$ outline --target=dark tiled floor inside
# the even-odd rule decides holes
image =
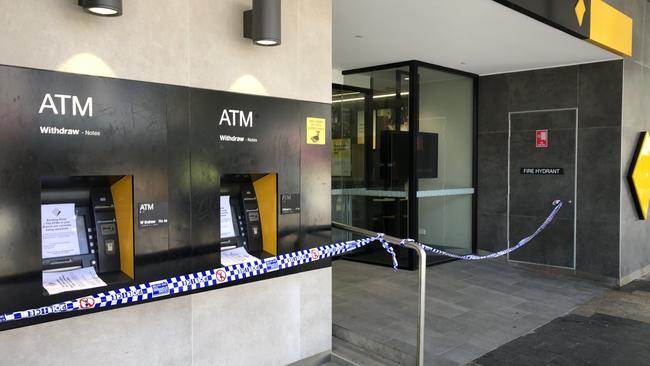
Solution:
[[[468,262],[457,261],[431,267],[427,271],[427,299],[425,349],[425,364],[430,365],[463,365],[546,324],[552,320],[567,314],[579,306],[603,295],[607,289],[604,285],[572,276],[534,270],[498,260]],[[416,347],[417,272],[405,271],[393,272],[392,269],[342,260],[333,262],[333,313],[334,335],[365,349],[401,364],[413,364]]]
[[[632,283],[619,290],[608,291],[596,297],[570,314],[556,319],[531,333],[515,340],[475,360],[471,365],[491,366],[516,365],[621,365],[629,366],[650,365],[650,279],[646,278]]]

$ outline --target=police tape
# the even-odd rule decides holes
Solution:
[[[377,234],[377,236],[327,245],[255,261],[237,264],[215,269],[127,287],[71,300],[48,306],[0,315],[0,323],[40,317],[52,314],[103,308],[120,305],[145,301],[225,284],[297,266],[340,255],[356,250],[377,240],[392,257],[393,267],[397,271],[398,263],[394,249],[384,238],[384,234]],[[562,201],[555,201],[552,212],[533,234],[523,239],[515,246],[486,256],[466,255],[462,256],[447,252],[418,243],[425,251],[440,255],[463,260],[480,260],[500,257],[522,247],[529,242],[548,226],[562,207]],[[402,247],[408,241],[412,239],[404,239],[401,243]]]
[[[473,255],[458,255],[434,248],[424,244],[418,243],[426,252],[457,259],[469,261],[491,259],[501,257],[521,248],[542,232],[553,220],[561,209],[563,205],[562,201],[558,200],[553,202],[554,208],[542,224],[530,235],[520,240],[516,245],[500,251],[483,256]],[[415,242],[411,239],[403,239],[399,245],[404,246],[406,242]],[[394,270],[398,267],[394,266]]]
[[[120,305],[145,301],[225,284],[317,261],[350,252],[376,241],[384,242],[382,233],[376,236],[345,242],[331,244],[256,261],[237,264],[211,270],[194,273],[108,291],[59,303],[53,305],[0,315],[0,323],[40,317],[52,314],[103,308]],[[388,246],[388,250],[392,251],[392,247]]]

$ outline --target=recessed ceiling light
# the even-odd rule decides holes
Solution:
[[[357,35],[359,34],[355,35],[354,37],[359,39],[363,38],[363,35]]]
[[[82,7],[85,11],[95,15],[112,17],[122,15],[122,0],[78,0],[78,5]]]

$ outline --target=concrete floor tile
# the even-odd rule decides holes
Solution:
[[[470,361],[542,326],[554,318],[568,313],[580,304],[605,291],[605,287],[582,279],[539,272],[500,261],[465,262],[457,261],[427,268],[426,346],[427,364],[433,360],[442,364],[463,364]],[[394,272],[388,268],[336,260],[333,264],[333,315],[334,323],[406,354],[415,355],[417,320],[417,272],[402,271]],[[508,364],[517,356],[508,354]]]
[[[489,350],[469,344],[463,344],[446,352],[440,355],[440,358],[447,359],[451,361],[455,362],[461,365],[468,363],[477,358],[478,358],[488,352]]]

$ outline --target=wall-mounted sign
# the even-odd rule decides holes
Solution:
[[[223,142],[246,143],[257,143],[259,138],[255,135],[256,131],[254,129],[254,112],[246,110],[246,111],[237,109],[227,108],[223,108],[219,116],[218,129],[219,127],[219,141]]]
[[[351,176],[352,165],[351,160],[351,139],[332,139],[332,176]]]
[[[648,132],[641,132],[631,165],[628,171],[628,180],[634,199],[635,204],[639,218],[645,221],[648,217],[648,208],[650,204],[650,140]]]
[[[100,130],[93,129],[87,124],[80,124],[80,118],[84,119],[92,122],[93,112],[93,97],[82,97],[74,95],[51,93],[45,93],[38,109],[38,119],[40,124],[39,128],[42,135],[88,136],[97,137],[102,135]]]
[[[520,168],[520,174],[523,175],[563,175],[564,173],[564,169],[562,168],[522,168],[524,167]]]
[[[536,140],[536,148],[548,148],[549,144],[549,138],[548,129],[543,129],[545,130],[536,130],[536,137],[535,142]]]
[[[140,228],[147,228],[152,227],[163,226],[168,224],[168,202],[157,202],[153,203],[142,203],[138,204],[138,223]]]
[[[300,213],[301,209],[300,208],[300,194],[281,194],[281,214],[289,214]]]
[[[323,118],[316,118],[308,117],[306,121],[306,138],[307,144],[325,145],[326,141],[326,120]]]

